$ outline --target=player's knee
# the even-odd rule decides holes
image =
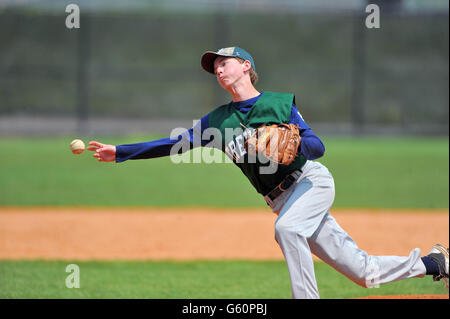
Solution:
[[[294,235],[295,236],[293,227],[292,226],[285,223],[282,222],[284,221],[278,221],[275,225],[275,239],[279,244],[280,242],[280,240],[287,240]]]
[[[278,221],[275,225],[275,235],[278,236],[282,236],[291,232],[292,232],[292,226],[291,226],[287,224],[282,221]]]
[[[352,278],[352,281],[358,285],[363,288],[368,288],[367,282],[365,277],[363,275],[362,277],[354,278]]]
[[[359,286],[364,287],[362,288],[367,288],[366,280],[367,280],[366,276],[364,272],[364,267],[357,267],[348,271],[345,273],[346,277]]]
[[[377,270],[376,268],[375,270],[373,265],[368,263],[362,263],[360,266],[355,269],[349,277],[353,282],[360,286],[364,288],[368,288],[373,287],[378,284],[378,277]]]

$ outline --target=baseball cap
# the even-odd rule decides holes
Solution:
[[[220,48],[217,52],[211,51],[207,51],[202,55],[201,60],[201,65],[204,70],[210,73],[214,74],[214,61],[218,56],[231,57],[235,57],[250,61],[252,68],[256,71],[254,62],[252,56],[248,52],[243,49],[239,47],[233,46],[235,47]]]

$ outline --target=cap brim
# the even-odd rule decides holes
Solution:
[[[217,57],[222,56],[227,56],[231,57],[234,55],[220,55],[215,52],[211,51],[208,51],[204,53],[201,58],[201,65],[204,70],[212,74],[216,74],[214,72],[214,62]]]

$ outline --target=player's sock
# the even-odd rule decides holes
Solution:
[[[426,256],[421,258],[426,268],[426,275],[438,275],[440,274],[438,264],[435,262],[430,258]]]

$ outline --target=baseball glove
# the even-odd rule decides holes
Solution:
[[[301,142],[301,138],[299,132],[299,126],[292,124],[279,124],[267,125],[265,124],[255,129],[251,135],[245,142],[245,148],[249,155],[264,154],[269,160],[284,165],[290,165],[294,160]]]

